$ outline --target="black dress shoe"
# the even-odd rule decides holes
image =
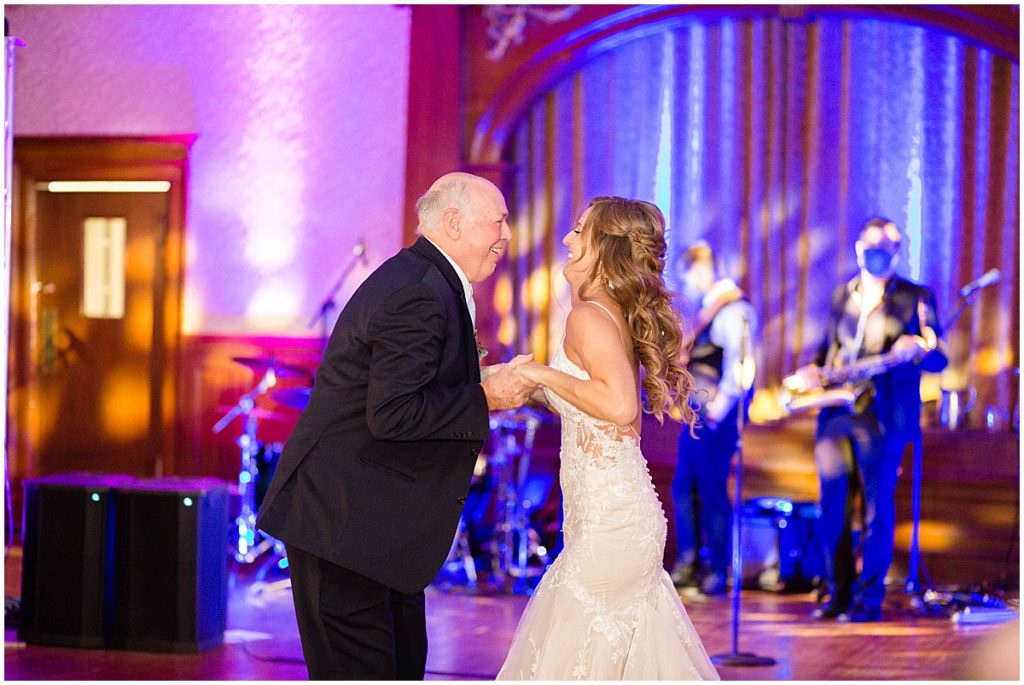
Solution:
[[[696,587],[698,584],[697,577],[692,564],[680,564],[674,568],[670,575],[674,586],[678,588],[691,587]]]
[[[720,595],[725,593],[727,589],[727,582],[725,576],[714,573],[711,573],[704,578],[700,586],[701,593],[708,596],[715,595]]]
[[[849,608],[849,602],[836,602],[830,601],[825,604],[813,610],[811,615],[814,620],[823,620],[836,619],[843,615],[845,615]]]
[[[847,614],[847,622],[856,623],[877,622],[882,621],[882,615],[881,608],[876,606],[857,606]]]

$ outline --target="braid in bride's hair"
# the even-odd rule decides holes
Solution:
[[[664,415],[676,409],[683,422],[693,427],[695,416],[688,399],[694,388],[694,379],[680,361],[684,340],[681,318],[671,305],[671,296],[664,283],[663,275],[666,246],[664,237],[665,221],[658,207],[648,202],[612,197],[599,197],[591,201],[587,219],[591,244],[596,250],[595,261],[579,291],[585,299],[592,284],[599,283],[620,306],[632,336],[634,353],[644,370],[643,388],[646,392],[644,411],[653,414],[661,423]]]

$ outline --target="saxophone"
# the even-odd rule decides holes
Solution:
[[[929,349],[922,346],[913,349],[894,351],[862,358],[841,366],[816,368],[818,384],[812,387],[807,387],[801,374],[795,373],[785,377],[782,382],[781,401],[790,414],[826,407],[841,406],[851,409],[866,389],[866,381],[901,364],[919,360]]]

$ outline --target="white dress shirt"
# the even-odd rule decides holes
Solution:
[[[748,320],[751,339],[756,331],[756,315],[752,304],[745,300],[738,300],[722,307],[711,323],[709,337],[712,343],[723,350],[722,367],[722,377],[718,386],[718,393],[707,405],[707,413],[714,421],[721,421],[743,394],[741,349],[743,334],[743,319]],[[717,281],[712,288],[702,299],[702,307],[711,306],[723,293],[736,289],[736,284],[730,279],[724,278]],[[752,348],[748,353],[753,354]]]

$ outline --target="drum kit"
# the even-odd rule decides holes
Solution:
[[[525,407],[518,410],[493,413],[490,420],[490,450],[481,451],[471,489],[484,495],[492,524],[482,540],[471,540],[474,532],[463,514],[450,554],[441,574],[445,584],[464,584],[471,589],[477,589],[479,580],[472,542],[486,557],[482,564],[489,569],[488,586],[498,591],[531,595],[536,582],[551,563],[550,554],[530,519],[543,497],[543,492],[532,493],[529,489],[534,483],[529,478],[534,441],[539,425],[554,422],[546,413]],[[270,571],[287,569],[284,543],[256,528],[258,509],[268,486],[281,451],[280,443],[264,443],[258,436],[258,421],[269,419],[287,420],[288,416],[257,407],[257,399],[266,394],[280,406],[302,410],[309,404],[312,376],[306,369],[281,362],[271,355],[266,357],[232,357],[233,361],[250,369],[255,374],[256,384],[231,407],[222,407],[224,413],[212,428],[214,433],[221,433],[237,418],[241,417],[242,430],[236,441],[241,456],[237,485],[241,509],[234,522],[231,542],[233,559],[241,566],[263,560],[256,573],[256,580],[261,582]],[[279,379],[296,379],[307,385],[274,389]],[[463,577],[454,580],[456,572]]]
[[[531,515],[542,502],[543,490],[531,489],[530,467],[536,433],[541,424],[554,422],[549,415],[528,407],[496,413],[490,417],[490,453],[480,452],[471,490],[479,490],[485,500],[490,497],[489,508],[492,527],[478,526],[482,532],[477,546],[483,553],[484,566],[489,568],[487,587],[492,590],[527,595],[532,594],[537,581],[551,563],[551,557],[531,519]],[[481,589],[471,539],[472,527],[467,519],[471,509],[482,508],[469,504],[460,520],[455,540],[439,579],[439,584],[443,589],[459,583],[474,591]]]
[[[242,432],[236,441],[240,451],[240,469],[238,477],[238,489],[240,500],[240,512],[234,523],[232,556],[240,564],[251,564],[266,556],[257,573],[257,579],[261,580],[271,568],[287,568],[284,543],[256,528],[257,509],[269,484],[281,447],[279,443],[265,444],[258,438],[258,420],[263,419],[283,419],[287,417],[256,407],[257,398],[265,394],[284,406],[302,409],[308,403],[310,387],[285,388],[274,390],[279,378],[296,378],[311,383],[313,378],[305,369],[280,362],[272,355],[268,357],[232,357],[233,361],[252,370],[257,380],[256,385],[229,408],[213,427],[213,433],[220,433],[238,417],[242,417]]]

